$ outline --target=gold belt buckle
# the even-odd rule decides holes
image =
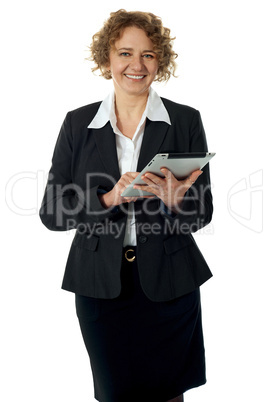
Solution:
[[[135,259],[136,258],[134,254],[132,257],[130,257],[128,255],[129,251],[130,252],[134,253],[134,250],[132,249],[128,249],[127,251],[126,249],[125,256],[126,260],[130,262],[133,262]]]

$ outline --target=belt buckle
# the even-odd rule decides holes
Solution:
[[[136,257],[135,255],[135,253],[132,257],[128,256],[129,251],[130,253],[134,253],[134,250],[132,249],[128,249],[127,251],[126,249],[125,256],[125,257],[128,262],[132,262],[134,261]]]

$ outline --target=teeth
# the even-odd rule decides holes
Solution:
[[[133,79],[141,79],[145,76],[144,75],[138,76],[132,75],[128,75],[126,74],[127,77]]]

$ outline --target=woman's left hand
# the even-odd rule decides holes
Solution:
[[[203,172],[199,170],[194,171],[190,176],[183,180],[177,180],[170,170],[166,168],[161,168],[161,172],[165,175],[163,178],[152,173],[146,173],[142,176],[142,180],[147,184],[146,191],[153,193],[153,194],[163,201],[163,202],[172,212],[178,213],[180,205],[187,190],[194,184],[197,179]],[[135,185],[134,188],[137,189],[144,189],[144,185]]]

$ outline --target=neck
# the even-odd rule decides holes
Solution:
[[[115,112],[117,116],[117,117],[122,116],[124,116],[131,119],[132,120],[137,118],[141,118],[142,115],[146,107],[149,91],[139,95],[133,95],[123,94],[118,91],[115,88]]]

